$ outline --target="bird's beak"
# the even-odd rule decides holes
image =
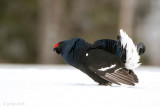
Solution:
[[[54,48],[53,50],[53,54],[54,53],[60,54],[60,49],[58,48]]]
[[[53,51],[54,54],[56,52],[56,48],[54,48]]]

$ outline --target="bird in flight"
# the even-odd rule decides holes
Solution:
[[[133,42],[131,38],[121,29],[120,31],[120,35],[117,36],[117,41],[115,40],[107,39],[103,39],[95,41],[93,44],[86,42],[84,39],[78,38],[62,41],[56,44],[55,45],[53,50],[58,54],[61,54],[62,57],[66,63],[80,70],[94,80],[94,81],[99,83],[99,85],[104,85],[119,84],[117,85],[123,84],[135,86],[135,83],[139,83],[137,75],[132,71],[136,68],[139,67],[141,63],[139,63],[140,59],[140,55],[144,54],[146,48],[143,42],[141,42],[137,45]]]

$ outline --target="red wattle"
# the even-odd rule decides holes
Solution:
[[[56,45],[55,43],[55,49],[59,44],[58,42]]]

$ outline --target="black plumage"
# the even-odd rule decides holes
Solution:
[[[121,83],[129,85],[135,85],[135,83],[138,83],[138,79],[135,73],[130,69],[125,68],[126,52],[125,48],[122,48],[120,44],[121,44],[120,40],[118,40],[122,38],[116,38],[118,39],[117,41],[108,39],[104,39],[95,41],[93,44],[91,44],[80,38],[76,38],[69,40],[62,41],[56,44],[54,49],[57,53],[62,55],[62,57],[66,63],[74,67],[75,67],[83,72],[93,79],[94,81],[99,83],[101,85],[111,85],[112,83],[119,84],[120,86]],[[145,47],[143,43],[140,43],[137,48],[139,55],[143,54],[145,51]]]

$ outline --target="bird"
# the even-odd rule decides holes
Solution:
[[[120,85],[123,84],[132,86],[136,86],[134,85],[139,82],[139,80],[137,76],[134,72],[133,70],[141,65],[141,63],[139,63],[140,59],[140,56],[145,53],[146,48],[143,42],[140,42],[137,46],[131,39],[126,32],[121,29],[120,30],[120,35],[117,35],[117,40],[107,39],[96,40],[94,43],[89,43],[83,39],[81,38],[75,38],[68,40],[66,40],[56,43],[54,47],[53,51],[61,55],[65,63],[66,63],[78,69],[89,76],[91,78],[97,83],[100,85],[104,85],[106,86],[114,84]]]

